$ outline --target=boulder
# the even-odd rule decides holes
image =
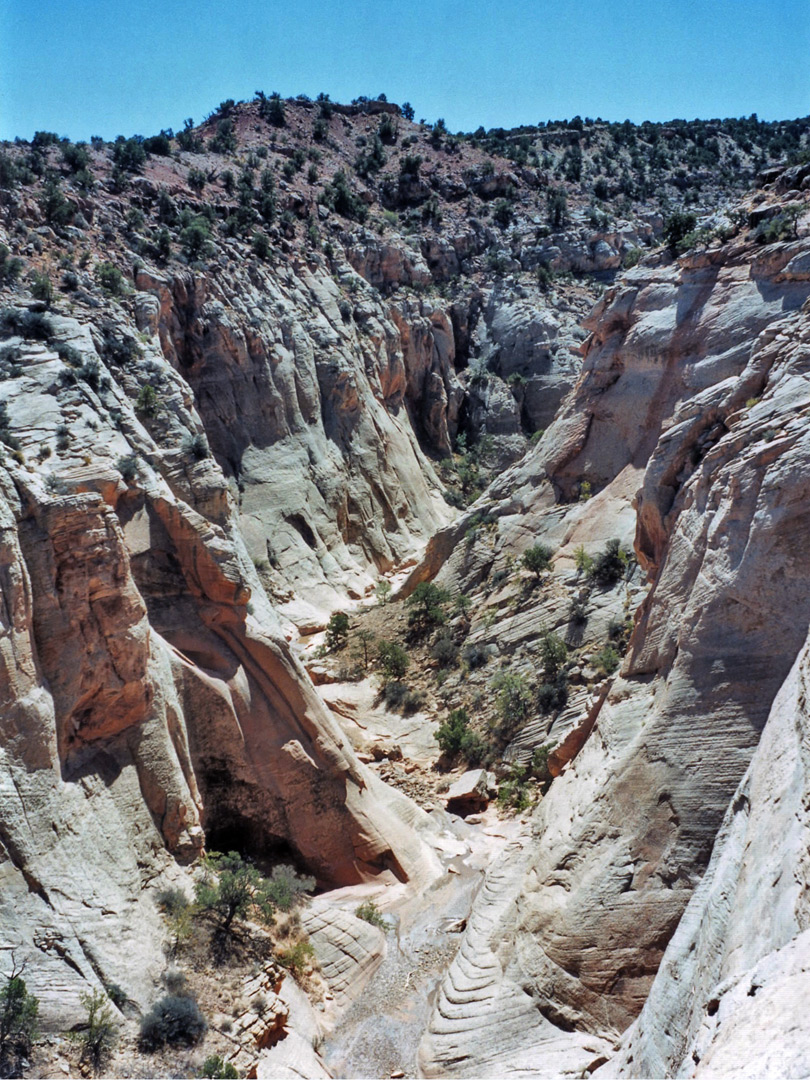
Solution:
[[[446,806],[448,811],[460,814],[475,813],[485,808],[489,801],[489,786],[487,772],[482,769],[474,769],[465,773],[451,785],[445,797]]]

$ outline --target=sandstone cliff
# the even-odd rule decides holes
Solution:
[[[415,126],[381,164],[380,116],[399,116],[385,101],[328,112],[328,140],[315,136],[315,102],[291,104],[287,136],[269,135],[261,101],[236,110],[231,148],[215,115],[180,149],[124,171],[115,148],[92,148],[89,182],[64,165],[68,211],[52,189],[59,141],[4,156],[0,412],[0,949],[26,959],[47,1029],[76,1024],[83,989],[119,983],[135,1010],[152,1000],[164,962],[156,888],[181,881],[205,845],[298,864],[325,886],[371,882],[423,889],[442,869],[421,837],[442,827],[362,765],[298,660],[297,634],[321,630],[331,611],[368,597],[379,574],[414,567],[401,595],[432,576],[474,599],[467,644],[502,671],[536,673],[540,635],[555,630],[578,652],[564,706],[535,710],[502,750],[502,771],[546,746],[551,785],[532,819],[532,838],[509,843],[479,892],[434,1005],[419,1057],[425,1075],[560,1075],[596,1070],[631,1023],[610,1075],[745,1073],[747,1025],[770,1018],[804,973],[802,728],[810,591],[804,562],[809,267],[804,166],[782,173],[732,215],[715,187],[704,195],[707,227],[678,259],[660,249],[623,274],[661,234],[662,218],[647,195],[613,221],[560,171],[569,160],[549,133],[537,140],[534,165],[489,161],[481,143],[443,141]],[[322,900],[309,917],[338,997],[351,971],[368,978],[381,956],[380,935]],[[586,587],[581,565],[614,538],[636,555],[618,579]],[[306,1022],[277,1059],[286,1071],[324,1069],[309,1047],[319,1022],[299,1000]],[[553,569],[533,591],[514,579],[515,560],[539,539],[554,548]],[[749,936],[730,899],[755,918],[766,908],[750,866],[765,867],[779,905],[766,930]],[[601,672],[594,658],[600,644],[634,624],[620,671]],[[804,1036],[758,1059],[776,1073],[805,1061]],[[341,170],[363,146],[352,185],[318,176],[317,162]],[[490,676],[468,668],[447,681],[487,689]],[[14,284],[13,257],[26,259],[26,283]],[[305,184],[301,146],[318,149]],[[499,474],[471,507],[488,471]],[[427,160],[401,153],[419,143]]]
[[[468,928],[467,969],[482,948],[497,950],[498,974],[477,991],[475,1009],[465,987],[484,978],[465,968],[465,949],[450,967],[422,1053],[427,1071],[481,1075],[482,1063],[459,1048],[459,1034],[485,999],[492,1031],[484,1067],[494,1075],[516,1048],[541,1053],[544,1040],[553,1038],[538,1019],[535,1036],[504,1034],[516,1007],[567,1031],[621,1032],[642,1008],[663,953],[707,865],[721,820],[753,755],[773,700],[800,649],[810,620],[809,595],[801,545],[805,527],[806,430],[803,421],[809,283],[805,271],[806,241],[762,249],[733,245],[669,265],[644,264],[626,276],[623,285],[598,304],[590,323],[582,380],[533,454],[487,492],[490,512],[499,516],[496,546],[518,543],[528,533],[564,544],[590,515],[605,534],[620,535],[628,497],[638,486],[636,552],[652,579],[621,671],[588,719],[582,751],[553,785],[535,817],[536,852],[512,862],[513,905],[488,920],[483,942]],[[685,1058],[645,1056],[629,1075],[669,1075]],[[650,1047],[668,1027],[651,1002],[642,1029]],[[436,537],[413,581],[428,572],[445,549],[449,532]],[[566,504],[585,480],[603,490],[588,503]],[[657,976],[664,997],[675,993],[665,971]],[[520,1058],[527,1074],[556,1075]]]
[[[46,986],[44,1020],[53,1023],[87,980],[122,984],[132,998],[145,1003],[157,969],[162,932],[147,885],[198,854],[204,843],[299,859],[324,881],[345,884],[387,871],[400,881],[432,871],[412,828],[397,818],[397,802],[358,761],[291,653],[237,528],[237,511],[224,477],[209,456],[198,461],[181,447],[200,422],[190,403],[186,385],[163,358],[155,341],[132,353],[123,371],[108,370],[86,327],[71,319],[46,316],[47,342],[10,338],[24,375],[2,384],[6,436],[20,447],[3,461],[3,702],[4,804],[2,824],[6,902],[18,915],[3,921],[4,947],[45,956],[32,979],[37,989]],[[161,407],[139,421],[125,388],[151,378],[161,389]],[[144,949],[120,949],[123,927]],[[58,348],[76,365],[66,367]]]

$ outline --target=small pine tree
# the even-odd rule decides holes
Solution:
[[[328,623],[326,633],[326,647],[331,651],[336,651],[344,647],[346,643],[350,626],[350,621],[348,615],[343,612],[334,612],[331,616]]]
[[[270,892],[270,883],[255,867],[236,852],[232,851],[226,854],[213,852],[204,860],[205,876],[195,887],[196,902],[200,910],[213,914],[218,920],[222,931],[228,932],[235,918],[245,918],[255,912],[267,921],[271,921],[275,905]]]
[[[377,652],[380,670],[384,683],[403,678],[410,664],[410,658],[405,649],[395,643],[386,641],[379,641]]]
[[[524,553],[521,560],[522,565],[539,579],[541,573],[550,568],[551,559],[553,555],[553,550],[545,544],[539,543],[527,549]]]
[[[34,271],[31,276],[30,292],[34,298],[49,307],[53,300],[54,294],[53,285],[49,276],[46,272]]]
[[[431,582],[420,582],[406,602],[411,610],[408,619],[409,626],[419,630],[424,631],[434,626],[442,625],[446,618],[445,606],[451,600],[448,591]]]
[[[87,1013],[87,1019],[82,1029],[71,1035],[80,1046],[82,1060],[89,1062],[96,1072],[115,1045],[118,1037],[118,1029],[108,997],[103,991],[95,989],[90,993],[81,993],[80,1000]]]
[[[11,973],[5,976],[6,981],[0,992],[0,1067],[3,1071],[3,1075],[17,1075],[4,1071],[28,1053],[38,1033],[38,999],[27,990],[25,982],[22,976],[25,969],[25,962],[18,966],[13,951],[11,955],[12,967]]]

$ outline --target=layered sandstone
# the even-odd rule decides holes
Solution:
[[[296,860],[326,882],[345,884],[380,875],[402,881],[436,872],[412,828],[413,810],[363,768],[290,650],[238,532],[236,509],[224,478],[210,456],[195,462],[182,447],[199,424],[184,384],[153,345],[121,371],[106,366],[85,328],[70,319],[53,319],[48,344],[19,343],[24,378],[2,383],[8,425],[20,442],[19,461],[7,454],[2,469],[4,599],[2,704],[5,806],[2,815],[4,903],[16,912],[3,920],[3,946],[32,961],[32,987],[42,994],[44,1022],[61,1024],[86,984],[117,983],[140,1005],[149,1001],[161,963],[162,926],[148,885],[173,876],[207,844]],[[139,419],[126,390],[150,376],[163,390],[160,410]],[[74,363],[93,376],[66,378],[56,345],[72,341]],[[142,945],[121,949],[128,936]]]
[[[636,616],[636,628],[620,676],[593,711],[578,755],[552,786],[535,817],[537,845],[524,872],[512,930],[500,925],[499,974],[482,996],[491,1003],[496,1031],[507,990],[561,1029],[619,1033],[639,1014],[670,938],[705,870],[723,815],[757,746],[772,701],[802,644],[810,616],[810,595],[802,559],[807,477],[806,380],[808,280],[802,268],[805,240],[759,251],[737,246],[667,264],[638,267],[595,310],[580,383],[532,457],[495,483],[487,494],[489,511],[498,515],[498,547],[506,530],[566,544],[572,520],[599,513],[598,500],[564,506],[586,479],[613,501],[613,520],[602,518],[603,537],[617,534],[630,500],[614,498],[627,476],[638,476],[636,551],[653,578],[653,589]],[[455,1074],[480,1074],[481,1062],[452,1050],[469,1017],[463,1006],[450,1010],[466,979],[461,952],[448,974],[423,1050],[423,1067]],[[442,561],[451,533],[438,534],[412,580],[431,572],[431,560]],[[510,1038],[494,1038],[486,1060],[496,1063],[509,1056]],[[546,1035],[538,1033],[534,1047],[539,1055]]]

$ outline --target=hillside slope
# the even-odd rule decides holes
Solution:
[[[0,157],[0,793],[0,948],[24,961],[49,1032],[80,1023],[82,992],[118,984],[137,1013],[154,1001],[165,973],[166,927],[154,903],[160,887],[191,884],[201,851],[234,848],[266,865],[290,861],[327,887],[376,884],[418,896],[442,871],[435,844],[447,821],[427,814],[362,763],[300,663],[301,639],[323,630],[331,612],[369,599],[381,575],[410,573],[401,597],[432,577],[471,601],[456,623],[471,658],[435,680],[441,714],[466,706],[502,781],[542,750],[549,763],[529,842],[508,849],[477,896],[421,1045],[425,1075],[496,1075],[509,1060],[517,1075],[559,1075],[595,1066],[654,994],[612,1068],[679,1070],[730,1045],[758,998],[707,1034],[694,1007],[683,1038],[662,1037],[659,1024],[684,1006],[673,984],[715,889],[737,889],[739,837],[699,885],[738,784],[757,785],[760,736],[802,708],[797,667],[768,728],[765,720],[806,638],[810,601],[802,541],[806,531],[807,165],[764,173],[765,186],[740,201],[728,187],[807,141],[806,123],[624,126],[596,122],[463,137],[407,120],[388,102],[281,102],[261,96],[251,103],[225,103],[198,129],[84,147],[40,132],[31,144],[6,145]],[[801,950],[801,904],[735,966],[733,918],[707,957],[706,992],[779,950]],[[493,738],[497,675],[521,676],[532,692],[524,713]],[[517,559],[539,540],[553,549],[552,572],[515,574]],[[367,978],[383,946],[364,930],[349,961]],[[563,695],[548,673],[548,632],[564,638]],[[585,571],[614,538],[619,569],[600,578]],[[344,912],[336,932],[344,950],[358,920]],[[767,798],[752,831],[772,829]]]

